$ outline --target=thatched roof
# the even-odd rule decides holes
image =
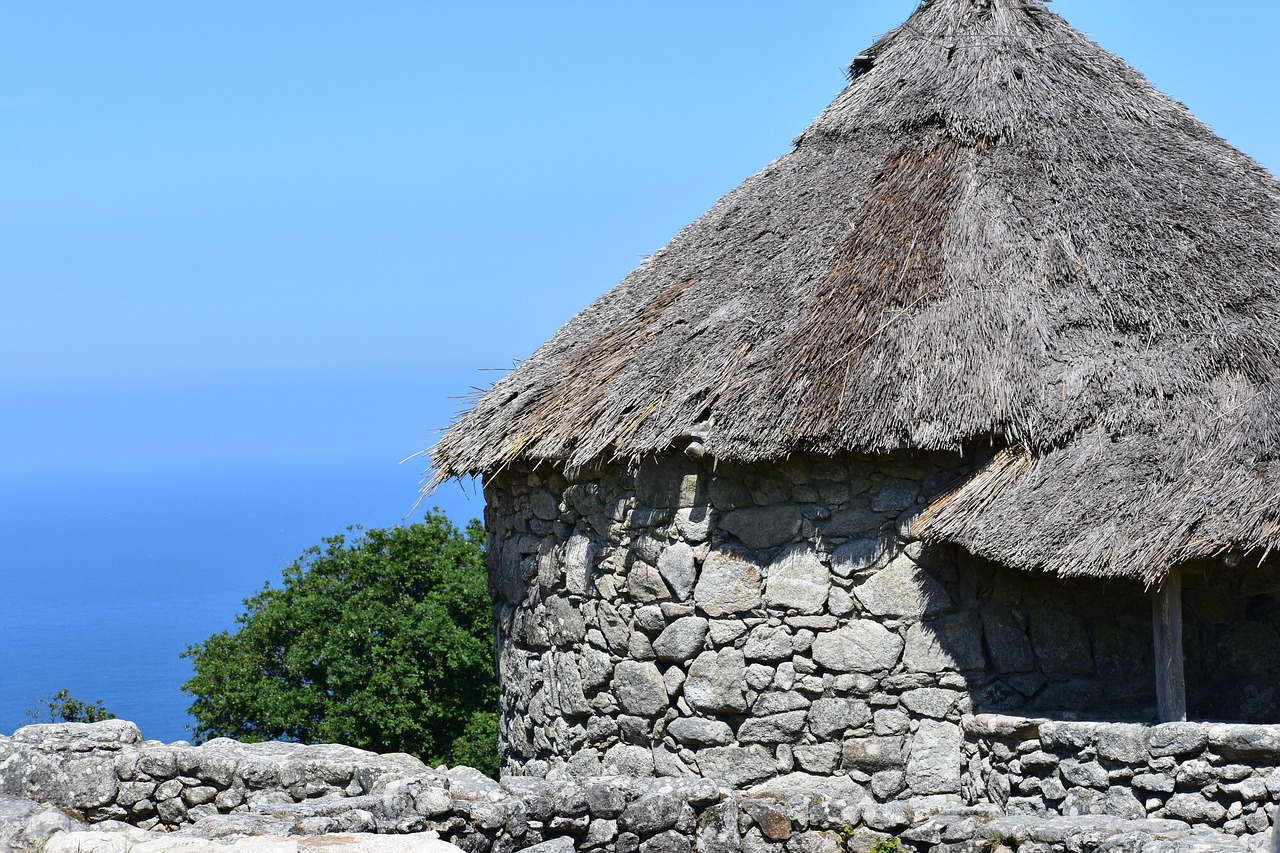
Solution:
[[[1124,575],[1157,581],[1177,562],[1226,550],[1271,547],[1280,537],[1280,414],[1277,407],[1280,313],[1280,183],[1118,58],[1104,51],[1035,0],[933,0],[856,58],[847,87],[782,157],[734,190],[476,401],[431,452],[437,478],[492,473],[513,460],[560,460],[570,468],[643,457],[697,434],[714,457],[746,462],[808,452],[961,449],[993,441],[1010,449],[921,517],[920,531],[1016,566],[1074,575]]]

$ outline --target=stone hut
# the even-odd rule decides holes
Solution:
[[[725,197],[477,400],[431,451],[435,478],[483,477],[502,698],[502,762],[513,775],[705,775],[743,786],[788,773],[847,776],[882,799],[960,792],[966,778],[965,717],[985,713],[1134,722],[1203,718],[1280,723],[1280,569],[1267,555],[1280,539],[1280,182],[1036,0],[932,0],[853,60],[848,85],[780,158]]]

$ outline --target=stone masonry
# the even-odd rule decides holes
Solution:
[[[1280,798],[1280,729],[1273,726],[1187,722],[1146,726],[1138,724],[1054,721],[991,715],[964,719],[966,764],[962,784],[968,802],[991,802],[1010,814],[1104,815],[1129,819],[1172,819],[1220,829],[1236,835],[1264,833],[1270,826],[1271,808]]]
[[[408,755],[380,755],[338,745],[244,744],[220,738],[200,746],[144,741],[134,724],[123,721],[30,726],[0,740],[0,853],[36,850],[169,853],[227,853],[323,849],[437,851],[428,841],[436,836],[471,853],[572,853],[863,853],[892,849],[922,853],[1227,853],[1268,850],[1264,807],[1275,799],[1275,771],[1240,772],[1234,762],[1246,756],[1258,767],[1274,768],[1280,760],[1280,738],[1275,727],[1109,727],[990,716],[964,718],[969,764],[962,783],[973,803],[953,794],[921,795],[883,804],[850,777],[789,774],[743,790],[713,779],[612,776],[556,780],[514,775],[495,782],[468,768],[428,768]],[[1141,768],[1172,783],[1159,809],[1142,815],[1120,792],[1169,788],[1125,772]],[[1189,759],[1177,773],[1155,769],[1172,753]],[[1057,779],[1067,792],[1058,798],[1044,790]],[[999,777],[1016,789],[1017,797],[1003,797]],[[1056,814],[1042,803],[1068,804]],[[1035,788],[1042,807],[1029,808]]]
[[[961,791],[962,715],[991,712],[1145,720],[1154,714],[1149,598],[1137,583],[1069,580],[1008,570],[950,547],[927,547],[909,534],[913,515],[967,472],[973,457],[930,452],[836,458],[796,456],[781,464],[734,465],[697,458],[696,446],[644,462],[633,474],[614,468],[570,482],[552,466],[507,469],[488,485],[486,514],[502,696],[503,772],[560,778],[620,772],[635,776],[705,776],[743,787],[788,772],[846,776],[882,801]]]

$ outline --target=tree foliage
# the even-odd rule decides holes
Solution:
[[[36,707],[25,712],[26,716],[37,723],[46,722],[56,723],[65,722],[77,722],[94,723],[116,718],[115,714],[106,709],[101,699],[88,703],[71,696],[68,690],[64,689],[50,695],[36,698]]]
[[[195,699],[190,711],[196,720],[195,740],[226,736],[248,741],[279,739],[347,744],[380,752],[409,752],[431,763],[467,764],[496,775],[496,683],[493,665],[493,639],[481,526],[473,520],[462,534],[437,510],[420,523],[383,530],[352,528],[311,548],[284,570],[281,588],[267,587],[246,601],[235,632],[220,632],[186,649],[195,673],[181,688]]]

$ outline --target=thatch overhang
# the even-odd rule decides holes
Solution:
[[[1235,549],[1272,548],[1280,539],[1280,182],[1128,67],[1034,0],[933,0],[856,58],[847,87],[779,159],[730,193],[478,399],[430,453],[436,479],[493,474],[515,460],[556,460],[572,470],[607,462],[634,462],[696,435],[712,457],[743,462],[778,459],[796,452],[838,453],[1004,446],[993,462],[921,515],[919,532],[1017,567],[1075,575],[1138,577],[1154,584],[1181,561]]]

